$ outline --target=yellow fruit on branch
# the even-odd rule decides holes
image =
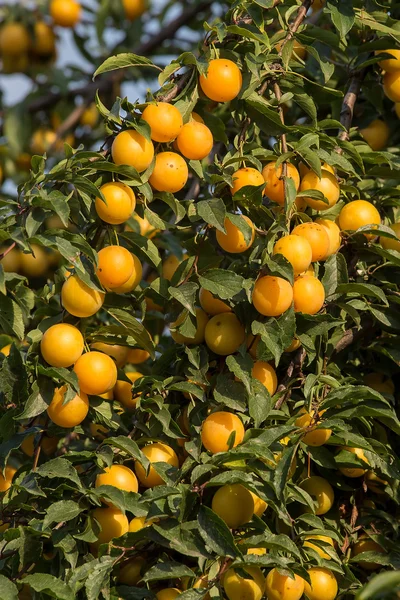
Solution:
[[[242,569],[246,573],[247,577],[243,577],[232,568],[226,572],[223,578],[223,587],[228,600],[237,600],[243,598],[247,600],[261,600],[264,593],[265,580],[261,570],[257,567],[244,566]]]
[[[117,577],[118,583],[129,586],[136,586],[140,580],[142,576],[142,571],[147,561],[142,557],[138,556],[133,558],[129,559],[121,565]]]
[[[67,389],[65,385],[55,390],[52,401],[51,402],[47,409],[47,413],[51,420],[57,425],[61,427],[70,428],[77,426],[86,418],[89,408],[89,402],[86,394],[82,391],[71,399],[68,403],[64,404],[64,400]]]
[[[340,194],[340,188],[337,180],[334,174],[326,170],[322,169],[320,178],[319,176],[311,170],[305,175],[301,181],[300,187],[300,191],[303,192],[310,190],[315,190],[321,192],[324,196],[326,201],[310,197],[305,197],[306,204],[315,210],[322,211],[330,209],[338,202]]]
[[[81,332],[74,326],[66,323],[62,323],[51,326],[47,329],[44,334],[40,344],[41,353],[45,361],[50,365],[56,367],[68,367],[74,364],[82,354],[84,349],[84,341]]]
[[[183,125],[183,119],[181,114],[177,107],[172,104],[165,102],[159,102],[148,105],[143,112],[142,118],[150,126],[151,134],[151,140],[164,143],[173,141],[178,136],[182,129]]]
[[[362,468],[350,467],[340,467],[339,469],[341,473],[347,477],[354,478],[360,477],[365,474],[366,470]],[[340,449],[351,453],[355,455],[359,459],[369,464],[369,462],[366,457],[363,450],[364,449],[345,446]]]
[[[164,463],[173,467],[178,468],[179,464],[178,458],[174,450],[166,444],[160,442],[156,442],[145,446],[142,450],[143,454],[147,457],[150,463]],[[150,488],[161,485],[165,483],[163,479],[156,471],[152,465],[147,476],[144,468],[140,463],[136,461],[135,466],[135,472],[141,484],[145,487]]]
[[[77,376],[81,392],[92,395],[99,395],[104,393],[113,388],[117,380],[117,369],[115,363],[111,357],[101,352],[95,351],[90,351],[82,355],[77,361],[74,366],[74,371]]]
[[[97,475],[95,483],[96,488],[104,485],[116,487],[117,489],[132,492],[138,492],[138,481],[133,471],[124,465],[115,464],[104,469],[104,472]]]
[[[313,567],[307,571],[310,578],[311,585],[304,579],[304,595],[310,600],[333,600],[336,598],[338,591],[338,585],[335,577],[332,571],[329,569],[321,567]]]
[[[258,312],[264,316],[273,317],[280,316],[291,306],[293,299],[293,289],[290,283],[282,278],[268,275],[260,278],[256,281],[253,292],[252,299],[253,304]]]
[[[389,250],[394,250],[400,253],[400,223],[394,223],[388,226],[393,230],[396,235],[398,239],[396,240],[386,237],[380,236],[380,243],[383,248]]]
[[[110,542],[113,538],[117,538],[128,532],[129,528],[129,522],[127,517],[119,509],[112,507],[108,507],[106,508],[97,508],[93,510],[92,517],[99,523],[101,530],[97,537],[97,541],[91,544],[91,548],[95,553],[101,544]]]
[[[204,334],[206,344],[211,351],[221,356],[226,356],[237,351],[239,347],[245,340],[245,329],[234,313],[230,312],[214,315],[206,325]]]
[[[362,227],[368,226],[373,227],[381,224],[380,214],[373,204],[364,200],[356,200],[348,203],[340,211],[338,219],[338,223],[341,230],[351,231],[355,231]],[[371,239],[375,237],[373,234],[365,234],[368,239]]]
[[[149,182],[155,191],[174,193],[180,191],[185,185],[187,181],[189,173],[186,161],[178,154],[174,152],[167,152],[161,152],[156,155],[155,165],[152,173],[149,179]]]
[[[233,100],[240,92],[242,85],[242,75],[240,70],[236,64],[230,60],[221,58],[210,61],[205,75],[200,75],[199,82],[202,91],[207,97],[216,102],[227,102]]]
[[[98,268],[96,273],[102,285],[108,290],[124,285],[130,278],[134,269],[134,261],[131,253],[125,248],[121,246],[113,245],[101,249],[98,253]]]
[[[263,384],[266,388],[271,396],[275,393],[277,388],[278,382],[276,373],[274,368],[268,363],[264,361],[259,360],[254,363],[252,370],[252,376]]]
[[[229,253],[240,253],[244,252],[250,248],[254,242],[255,234],[254,225],[250,219],[246,215],[241,215],[241,218],[248,224],[251,229],[251,235],[250,240],[246,242],[244,234],[241,231],[229,218],[225,218],[224,225],[226,233],[217,230],[216,235],[217,242],[222,249]]]
[[[248,186],[253,186],[257,187],[265,184],[264,176],[257,169],[249,167],[245,167],[240,169],[233,173],[232,178],[233,184],[231,190],[232,195],[234,195],[242,188]]]
[[[132,189],[126,185],[120,182],[110,182],[101,186],[100,189],[106,201],[105,203],[99,196],[95,201],[95,208],[98,215],[102,220],[110,224],[120,224],[129,219],[135,209],[136,203],[135,195]]]
[[[293,578],[287,575],[282,575],[275,567],[267,575],[265,583],[265,592],[268,600],[300,600],[304,591],[304,580],[299,575],[295,574]]]
[[[101,307],[104,301],[105,294],[91,288],[79,279],[77,275],[71,275],[63,285],[61,292],[61,299],[63,307],[71,314],[78,317],[88,317],[96,313]]]
[[[317,503],[315,510],[315,515],[322,515],[328,512],[333,505],[334,499],[334,492],[332,487],[326,479],[318,476],[312,476],[300,483],[300,487],[306,491]]]
[[[325,260],[329,254],[330,246],[330,240],[326,228],[318,223],[308,222],[297,226],[292,230],[292,235],[297,235],[303,237],[308,240],[312,250],[312,262]]]
[[[6,491],[11,487],[13,478],[15,474],[17,471],[17,469],[9,465],[6,465],[4,472],[4,476],[0,471],[0,493]]]
[[[232,413],[224,411],[218,411],[211,414],[204,420],[201,431],[201,440],[206,449],[213,454],[220,452],[225,452],[229,449],[228,440],[233,435],[232,447],[236,446],[242,442],[244,437],[244,428],[242,422],[238,416]]]
[[[310,429],[303,437],[302,440],[305,444],[316,447],[324,444],[328,441],[333,431],[329,429],[317,428],[312,429],[309,427],[314,425],[315,417],[310,413],[309,413],[304,409],[300,410],[301,416],[295,420],[295,425],[304,429]],[[315,427],[317,424],[315,421]]]
[[[307,275],[295,280],[293,287],[293,294],[294,308],[295,312],[300,312],[304,314],[308,314],[313,315],[319,312],[323,306],[325,301],[325,291],[323,285],[316,277]]]
[[[10,22],[3,25],[0,30],[0,51],[3,56],[12,57],[17,57],[27,52],[30,46],[30,39],[29,34],[26,28],[22,23],[16,22]]]
[[[137,402],[138,396],[133,396],[132,389],[132,384],[127,382],[122,380],[118,380],[114,387],[114,395],[115,399],[119,402],[128,410],[133,410],[135,407]],[[132,383],[143,377],[142,373],[134,371],[129,371],[124,374],[131,380]]]
[[[294,274],[297,275],[306,271],[310,266],[312,259],[312,249],[310,244],[306,238],[296,235],[287,235],[276,242],[273,249],[273,255],[279,254],[284,256],[289,261],[293,267]]]
[[[152,162],[154,155],[154,147],[152,142],[146,139],[143,135],[132,129],[121,131],[114,139],[111,150],[112,158],[115,164],[132,166],[140,173],[146,170]]]
[[[390,136],[390,131],[389,127],[385,122],[380,119],[375,119],[366,127],[360,130],[360,134],[365,140],[373,151],[377,151],[381,150],[386,147]]]
[[[282,206],[284,205],[285,199],[285,191],[283,175],[283,168],[282,164],[277,167],[275,161],[269,163],[263,168],[262,173],[266,185],[264,189],[264,195],[274,202]],[[287,163],[287,177],[291,179],[294,184],[296,191],[298,191],[300,184],[300,176],[298,171],[294,165]]]
[[[254,512],[254,504],[253,497],[250,491],[240,484],[227,484],[218,489],[214,495],[212,501],[212,509],[230,528],[235,529],[247,523],[252,519]]]
[[[352,556],[355,557],[362,553],[369,552],[373,552],[381,554],[386,554],[385,549],[378,543],[374,541],[374,540],[363,534],[352,548]],[[372,571],[377,569],[381,567],[380,564],[375,562],[362,560],[357,563],[362,568],[368,571]]]
[[[71,28],[75,26],[79,21],[81,17],[81,5],[75,0],[51,0],[50,5],[50,14],[55,24],[62,27]]]

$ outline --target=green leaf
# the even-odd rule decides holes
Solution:
[[[110,577],[112,571],[116,560],[112,557],[107,555],[101,557],[90,573],[85,583],[85,591],[86,589],[87,600],[97,600],[102,596],[105,598],[109,597]]]
[[[113,71],[118,69],[130,67],[150,67],[155,68],[161,71],[161,69],[150,60],[148,58],[131,53],[122,53],[115,56],[112,56],[106,59],[96,70],[93,76],[93,80],[100,74],[107,72]]]
[[[345,41],[346,36],[353,26],[355,19],[355,17],[353,5],[346,0],[327,0],[326,12],[330,13],[332,21],[336,28],[340,36],[342,41]]]
[[[348,276],[346,260],[341,253],[337,253],[330,256],[325,263],[325,270],[324,275],[321,281],[324,287],[326,296],[329,296],[335,293],[338,287],[342,284],[348,284]]]
[[[147,571],[143,577],[143,581],[147,582],[151,581],[155,581],[173,579],[184,577],[193,577],[193,571],[188,567],[180,563],[169,561],[164,562],[159,562],[152,567]]]
[[[195,307],[196,295],[198,288],[198,283],[188,282],[176,287],[169,287],[168,290],[171,296],[176,300],[186,309],[193,315],[196,316],[196,309]]]
[[[81,513],[83,509],[79,507],[77,503],[71,500],[61,500],[50,505],[46,511],[46,515],[43,522],[43,527],[45,528],[52,524],[65,521],[66,522],[73,519]]]
[[[60,579],[45,573],[37,573],[32,575],[26,575],[20,582],[30,587],[37,592],[45,593],[53,598],[57,598],[59,600],[75,600],[75,595],[72,589],[64,582]]]
[[[9,297],[2,294],[0,294],[0,325],[3,331],[9,335],[18,337],[21,341],[24,337],[25,329],[22,310],[18,304]]]
[[[107,438],[103,441],[103,445],[107,444],[115,447],[126,453],[129,456],[137,460],[142,464],[145,469],[147,469],[150,463],[144,454],[140,450],[138,446],[135,441],[126,436],[120,436]]]
[[[365,586],[356,593],[355,600],[373,600],[385,597],[386,593],[389,598],[391,594],[395,593],[400,584],[400,570],[395,571],[385,571],[371,578]]]
[[[5,576],[0,574],[0,600],[18,600],[18,589],[16,585]]]
[[[126,240],[134,247],[135,253],[137,249],[140,257],[142,254],[147,259],[157,268],[161,262],[161,258],[158,250],[154,243],[149,239],[137,233],[133,232],[124,232],[118,235]]]
[[[60,478],[68,480],[76,484],[80,489],[82,486],[78,474],[76,470],[70,462],[64,458],[58,457],[48,461],[37,469],[37,473],[40,477],[44,477],[52,479],[56,478]]]
[[[145,327],[133,316],[124,310],[116,308],[108,309],[109,314],[113,317],[126,328],[128,334],[135,339],[139,347],[148,351],[153,359],[155,356],[154,345]]]
[[[273,110],[264,99],[260,97],[258,93],[254,92],[244,100],[247,107],[248,115],[255,121],[260,128],[262,132],[270,136],[276,136],[289,131],[291,129],[284,125],[283,125],[278,114],[277,110]]]
[[[382,289],[377,286],[372,284],[354,283],[345,283],[337,286],[336,293],[341,294],[355,294],[359,295],[372,296],[377,298],[382,301],[382,303],[388,306],[388,301],[385,294]]]
[[[232,271],[221,269],[211,269],[199,276],[199,282],[202,288],[206,289],[216,296],[222,299],[231,299],[243,289],[244,278],[236,273]]]
[[[208,224],[214,227],[223,233],[225,233],[224,223],[226,216],[226,209],[223,200],[218,198],[214,198],[209,200],[202,200],[198,202],[196,206],[197,210],[197,214]]]
[[[240,555],[240,553],[236,547],[232,533],[225,523],[215,512],[203,505],[199,508],[198,519],[199,532],[205,543],[219,556],[224,556],[234,558]]]

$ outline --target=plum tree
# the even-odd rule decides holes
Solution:
[[[292,600],[374,599],[374,588],[382,600],[398,594],[399,432],[400,168],[400,9],[398,2],[323,0],[191,1],[101,0],[5,2],[0,8],[1,133],[0,157],[0,597],[72,600],[167,599]]]

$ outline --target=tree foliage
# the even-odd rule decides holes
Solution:
[[[242,577],[256,579],[244,569],[253,567],[310,580],[309,568],[327,568],[335,575],[341,598],[391,598],[399,586],[398,514],[398,435],[400,243],[391,225],[399,221],[399,107],[389,98],[381,64],[400,43],[400,9],[395,2],[263,0],[225,4],[205,2],[181,4],[175,16],[171,2],[157,16],[151,7],[131,23],[124,2],[105,1],[86,11],[71,35],[79,52],[92,68],[57,69],[53,53],[38,55],[34,26],[42,19],[49,23],[46,2],[33,11],[19,3],[4,10],[0,40],[4,72],[10,69],[3,36],[7,23],[23,23],[34,47],[27,65],[16,52],[13,59],[34,83],[33,90],[16,106],[3,108],[2,170],[5,181],[0,200],[0,442],[0,464],[7,482],[7,467],[15,468],[11,486],[0,496],[0,598],[150,599],[169,585],[180,590],[182,599],[230,597],[223,579],[231,567]],[[155,190],[154,171],[160,152],[177,152],[175,143],[154,142],[156,155],[144,169],[114,162],[111,147],[119,133],[132,130],[151,143],[152,129],[140,116],[153,101],[173,104],[187,124],[195,111],[212,133],[214,147],[205,159],[185,159],[189,178],[177,192]],[[86,352],[96,343],[122,346],[114,398],[89,394],[88,416],[73,428],[58,425],[46,414],[56,389],[64,386],[64,407],[73,402],[81,384],[72,366],[52,366],[43,359],[41,345],[45,331],[59,323],[73,324],[83,333]],[[263,315],[253,304],[254,286],[265,276],[279,277],[292,290],[300,281],[292,263],[274,250],[275,243],[299,225],[321,218],[340,223],[340,245],[327,259],[312,262],[324,296],[322,310],[307,311],[317,292],[307,297],[300,311],[290,300],[286,311]],[[125,248],[139,259],[144,271],[135,289],[124,294],[106,288],[99,269],[99,252],[109,245]],[[268,509],[231,529],[212,504],[217,489],[239,484],[268,504]],[[225,58],[239,67],[244,82],[232,101],[216,102],[205,95],[199,82],[207,75],[211,60]],[[98,218],[95,201],[108,203],[100,187],[109,182],[121,182],[134,189],[136,212],[123,224],[110,225]],[[204,419],[219,410],[235,414],[245,428],[243,441],[233,432],[221,452],[210,452],[204,437]],[[66,311],[60,292],[71,276],[105,298],[97,313],[80,318]],[[96,476],[116,463],[158,478],[162,484],[129,492],[110,485],[96,487]],[[277,185],[283,185],[283,202],[272,202],[262,181],[233,190],[237,170],[250,167],[260,173],[273,160],[281,170]],[[105,502],[125,518],[145,518],[147,525],[95,544],[103,525],[97,517]],[[290,168],[325,178],[327,164],[340,188],[340,199],[327,209],[330,192],[297,188]],[[199,327],[199,293],[207,291],[227,307],[196,344],[190,343]],[[344,228],[342,208],[361,198],[376,208],[382,221]],[[307,484],[311,475],[323,478],[333,487],[334,499],[330,510],[321,512]],[[155,441],[173,449],[180,463],[150,462],[146,448]],[[253,369],[255,360],[270,364],[278,380],[269,392]],[[247,251],[227,252],[218,241],[233,226]],[[219,351],[218,328],[225,315],[235,315],[224,335],[234,351]],[[140,574],[130,586],[122,582],[121,572],[138,558]],[[145,351],[143,363],[127,367],[126,348]],[[110,48],[107,31],[122,31],[122,40]],[[331,432],[320,446],[306,440],[327,430]],[[240,343],[231,342],[238,322]],[[205,574],[205,587],[192,587]],[[161,174],[163,181],[170,180],[167,168]],[[123,402],[116,388],[127,390]],[[133,384],[128,374],[140,372]],[[135,99],[150,85],[145,98]]]

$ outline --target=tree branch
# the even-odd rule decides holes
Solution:
[[[54,141],[51,145],[47,152],[48,154],[51,153],[58,141],[63,138],[66,133],[76,125],[82,116],[88,105],[91,100],[87,98],[83,103],[75,107],[75,108],[56,130],[56,137]]]
[[[282,406],[288,399],[290,397],[291,391],[288,386],[293,377],[294,379],[301,374],[303,364],[306,357],[306,352],[304,348],[300,347],[288,365],[286,373],[277,389],[277,394],[283,393],[282,395],[277,401],[275,405],[275,409],[279,410]]]
[[[121,82],[125,76],[125,69],[112,73],[95,82],[90,82],[78,88],[69,89],[66,93],[60,92],[51,92],[32,101],[28,107],[29,112],[36,112],[45,109],[59,101],[63,97],[68,97],[83,96],[90,99],[94,98],[96,90],[108,90],[111,84]],[[141,43],[137,47],[132,49],[132,53],[145,56],[149,56],[153,52],[159,49],[163,42],[173,37],[180,28],[206,9],[212,6],[212,0],[204,0],[198,4],[191,5],[180,14],[179,16],[164,27],[155,35],[150,37],[148,41]]]
[[[178,96],[180,92],[184,89],[189,82],[192,76],[193,71],[191,69],[186,72],[182,74],[175,77],[176,82],[170,90],[168,90],[164,93],[156,94],[156,98],[158,101],[169,102],[177,96]]]
[[[13,242],[6,250],[1,253],[0,254],[0,261],[16,246],[16,242]]]
[[[282,96],[280,87],[278,82],[274,82],[273,88],[276,99],[280,102]],[[284,132],[281,136],[282,148],[282,153],[286,153],[288,149],[287,146],[286,134]],[[283,109],[279,103],[278,107],[280,119],[283,125],[285,125]],[[283,163],[282,176],[286,176],[287,172],[287,168],[286,163]]]
[[[352,344],[363,338],[365,336],[372,330],[373,326],[373,319],[366,319],[360,324],[360,328],[356,326],[345,331],[341,339],[337,343],[334,350],[333,354],[336,354],[342,351]]]
[[[284,47],[293,37],[303,22],[305,18],[307,13],[313,2],[313,0],[304,0],[302,4],[299,8],[295,19],[293,23],[289,26],[289,30],[287,35],[283,41],[279,52],[280,56]]]
[[[352,76],[348,89],[343,101],[340,116],[340,123],[346,128],[339,131],[338,138],[342,141],[349,141],[349,131],[351,127],[354,112],[354,108],[359,92],[360,94],[361,85],[366,73],[366,69],[363,69]]]

